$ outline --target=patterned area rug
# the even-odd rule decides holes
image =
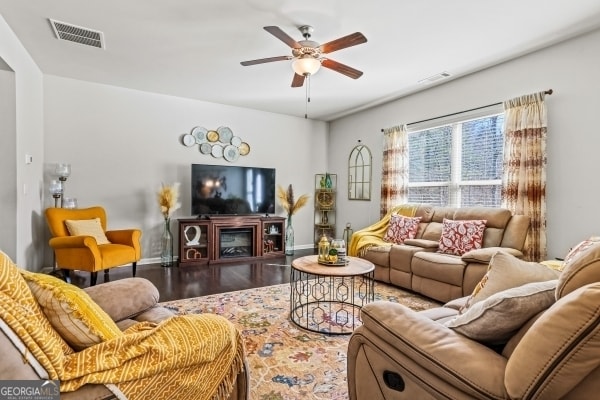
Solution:
[[[309,332],[299,328],[289,320],[290,284],[282,284],[273,286],[161,303],[166,307],[179,314],[213,313],[224,316],[239,328],[244,337],[250,372],[250,400],[276,400],[347,399],[346,364],[346,352],[349,335],[337,336]],[[440,305],[435,302],[391,286],[375,282],[375,300],[385,300],[403,304],[415,310],[423,310]]]

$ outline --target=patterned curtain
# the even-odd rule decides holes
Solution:
[[[396,126],[384,130],[384,136],[382,176],[380,212],[380,217],[385,216],[388,211],[394,206],[407,202],[408,196],[408,191],[407,187],[408,181],[408,141],[405,125],[401,126]]]
[[[546,166],[547,162],[546,149],[547,122],[544,98],[546,93],[541,92],[512,99],[504,102],[505,116],[504,151],[502,187],[502,206],[510,210],[515,214],[522,214],[530,217],[531,225],[527,238],[525,259],[532,261],[540,261],[545,259],[547,253],[546,234]]]

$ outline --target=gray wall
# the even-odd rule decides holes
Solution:
[[[191,217],[191,163],[276,167],[276,182],[284,187],[292,183],[296,194],[312,193],[314,174],[326,171],[326,145],[328,125],[323,122],[228,106],[46,75],[44,79],[45,131],[45,188],[53,177],[52,170],[57,162],[71,162],[72,173],[66,183],[66,196],[77,198],[80,207],[102,205],[107,209],[109,229],[136,227],[142,229],[143,263],[157,261],[160,249],[159,238],[163,221],[156,202],[156,193],[162,183],[180,182],[182,207],[173,218]],[[251,152],[234,163],[200,153],[197,145],[186,147],[181,144],[180,137],[197,125],[216,130],[220,125],[230,127],[233,133],[249,143]],[[294,218],[296,248],[312,247],[312,211],[306,206]],[[44,207],[52,206],[53,199],[45,190]],[[276,213],[284,215],[282,208],[276,207]],[[172,224],[172,232],[177,233],[177,224]],[[51,252],[47,251],[46,262],[50,261]]]
[[[0,186],[0,205],[0,249],[13,259],[16,259],[17,251],[17,242],[15,233],[17,229],[17,186],[16,182],[17,172],[16,149],[16,91],[14,71],[0,58],[0,140],[2,144],[0,148]]]
[[[590,236],[600,234],[600,212],[597,205],[600,194],[600,185],[597,174],[598,150],[600,143],[596,121],[600,108],[598,71],[600,71],[600,29],[590,33],[476,73],[440,85],[386,104],[333,122],[330,127],[330,147],[341,149],[330,157],[329,171],[338,174],[342,193],[347,187],[347,158],[351,149],[360,138],[372,150],[374,159],[373,196],[371,202],[349,201],[346,196],[338,196],[339,214],[357,229],[378,221],[381,180],[381,168],[383,136],[379,130],[395,125],[417,121],[494,103],[518,96],[552,88],[555,94],[546,97],[548,112],[547,226],[548,230],[548,256],[562,258],[571,247]]]
[[[2,132],[2,138],[7,140],[14,153],[6,170],[0,169],[0,181],[9,183],[10,187],[1,190],[12,190],[16,200],[16,208],[9,198],[7,217],[10,225],[15,218],[16,227],[9,233],[14,239],[6,239],[9,247],[16,247],[11,258],[24,268],[37,269],[42,263],[43,250],[46,245],[41,234],[45,223],[42,216],[42,205],[43,176],[42,172],[44,135],[43,134],[42,73],[0,15],[0,57],[14,72],[14,89],[9,86],[8,91],[13,94],[13,124],[9,123],[8,132]],[[33,156],[33,163],[25,164],[25,154]],[[10,94],[4,101],[11,103]]]

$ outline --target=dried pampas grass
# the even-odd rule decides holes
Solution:
[[[179,194],[179,183],[175,183],[170,186],[162,184],[157,196],[159,206],[164,218],[168,219],[175,210],[179,209],[182,205],[178,202]]]
[[[286,212],[289,217],[293,215],[300,209],[308,203],[309,197],[306,193],[302,195],[294,202],[294,194],[293,189],[291,183],[286,190],[278,184],[277,187],[277,197],[281,206]]]

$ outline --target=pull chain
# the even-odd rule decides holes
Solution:
[[[305,95],[305,119],[307,119],[308,113],[308,104],[310,101],[310,74],[306,74],[306,78]]]

